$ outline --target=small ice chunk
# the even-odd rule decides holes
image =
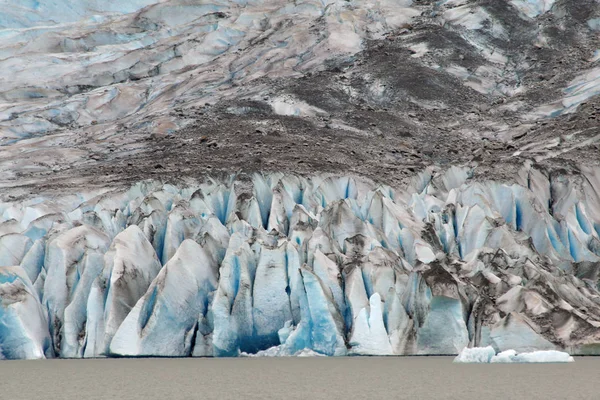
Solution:
[[[455,363],[555,363],[574,362],[574,358],[568,354],[569,353],[553,350],[538,351],[519,353],[513,349],[508,350],[501,352],[496,355],[493,347],[489,346],[482,348],[464,348],[454,360]]]
[[[306,348],[298,351],[290,355],[289,349],[284,345],[277,345],[269,348],[265,350],[259,351],[253,354],[251,353],[241,352],[239,357],[305,357],[327,357],[327,355],[322,354],[315,351],[311,349]]]
[[[495,350],[491,345],[486,347],[479,347],[469,348],[465,347],[452,362],[457,363],[489,363],[496,354]]]
[[[294,356],[299,357],[327,357],[326,355],[322,354],[310,349],[304,349],[295,353]]]
[[[240,357],[277,357],[281,356],[283,351],[285,350],[282,345],[277,345],[279,346],[274,346],[264,350],[259,351],[253,354],[254,353],[250,353],[242,352],[240,353]]]
[[[510,349],[499,353],[493,357],[492,358],[490,362],[495,363],[511,363],[514,357],[516,356],[517,352],[514,350]]]
[[[553,350],[541,351],[537,351],[517,354],[514,350],[508,350],[499,354],[491,358],[491,363],[559,363],[574,362],[574,358],[568,354],[569,353]]]

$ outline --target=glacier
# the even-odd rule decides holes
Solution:
[[[457,355],[459,361],[528,362],[600,353],[600,135],[598,131],[600,80],[599,5],[593,1],[511,0],[507,2],[380,0],[213,0],[106,0],[0,0],[0,259],[0,359],[131,357],[349,356]]]
[[[523,165],[520,183],[475,182],[465,168],[432,169],[416,174],[407,187],[398,189],[353,176],[269,174],[234,175],[224,180],[215,178],[187,187],[148,180],[124,189],[82,193],[75,202],[71,196],[0,203],[1,316],[0,321],[0,349],[3,358],[158,356],[162,357],[319,354],[331,356],[348,355],[460,355],[465,360],[489,358],[490,352],[518,351],[517,361],[532,361],[524,353],[541,350],[588,354],[600,344],[600,300],[598,267],[600,263],[600,198],[591,183],[599,179],[600,169],[587,169],[586,180],[579,186]],[[467,354],[463,347],[487,347],[484,354]]]

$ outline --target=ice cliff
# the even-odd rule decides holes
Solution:
[[[4,358],[136,356],[236,356],[277,347],[277,354],[289,355],[308,350],[327,355],[458,354],[465,346],[492,346],[497,352],[565,349],[573,353],[596,353],[600,344],[600,294],[597,287],[600,264],[600,198],[595,188],[600,178],[600,169],[590,169],[579,181],[549,178],[525,165],[519,177],[520,185],[472,181],[469,169],[454,167],[444,171],[427,170],[415,176],[407,188],[397,189],[353,177],[319,175],[310,177],[279,174],[237,175],[192,186],[175,186],[147,180],[126,190],[0,203],[0,348]]]

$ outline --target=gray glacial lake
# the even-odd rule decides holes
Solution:
[[[365,399],[415,399],[600,399],[600,357],[577,357],[575,363],[565,364],[478,365],[452,364],[452,357],[319,358],[148,359],[45,360],[41,361],[0,361],[0,398],[15,400],[54,400],[117,399],[121,400],[156,399],[174,400],[185,399],[244,399],[310,400]]]

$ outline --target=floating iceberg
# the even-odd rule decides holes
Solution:
[[[557,363],[574,362],[574,358],[565,352],[551,350],[537,351],[525,353],[517,353],[513,350],[508,350],[498,354],[491,359],[491,363]]]
[[[565,352],[553,350],[547,350],[519,353],[512,349],[501,352],[497,354],[492,346],[481,348],[464,348],[454,360],[455,363],[557,363],[574,362],[574,358]]]
[[[488,346],[481,348],[471,348],[465,347],[458,355],[453,362],[458,363],[490,363],[492,359],[496,354],[496,352],[492,346]]]
[[[292,354],[287,354],[281,346],[275,346],[266,350],[260,351],[254,354],[246,353],[243,352],[239,354],[242,357],[282,357],[280,356],[289,357],[326,357],[326,355],[319,353],[309,349],[304,349]]]

